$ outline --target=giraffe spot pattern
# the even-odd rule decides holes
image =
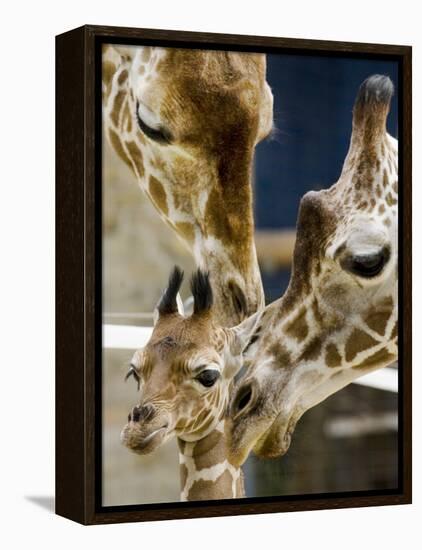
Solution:
[[[126,69],[124,69],[120,74],[118,77],[118,84],[121,85],[127,80],[128,76],[128,70]]]
[[[119,116],[123,105],[124,100],[126,96],[126,90],[120,90],[116,95],[114,102],[113,109],[111,113],[110,114],[110,118],[115,126],[116,127],[118,127],[119,120]]]
[[[306,346],[299,358],[299,360],[308,361],[314,360],[318,358],[321,352],[322,342],[322,338],[316,335]]]
[[[398,323],[396,320],[396,323],[395,323],[391,333],[390,338],[393,339],[397,338],[398,334]]]
[[[108,132],[109,138],[113,148],[121,159],[133,170],[133,165],[124,148],[119,136],[113,129],[109,128]]]
[[[378,343],[374,338],[362,330],[355,328],[349,337],[346,343],[345,348],[345,358],[347,362],[351,361],[355,358],[357,354],[372,347]]]
[[[396,355],[389,352],[386,348],[382,348],[364,360],[359,364],[353,367],[353,369],[357,369],[370,368],[378,366],[385,366],[393,362],[397,359]]]
[[[390,192],[389,192],[386,197],[386,202],[388,206],[393,206],[397,204],[397,199],[393,197],[392,193]]]
[[[123,129],[127,131],[129,133],[131,133],[132,129],[132,117],[129,106],[128,102],[126,102],[124,107],[123,118]]]
[[[156,177],[150,175],[149,182],[149,191],[154,202],[158,208],[163,214],[168,215],[168,209],[166,193],[162,184]]]
[[[204,480],[201,479],[194,482],[188,493],[188,500],[206,500],[222,498],[226,498],[227,492],[227,487],[231,488],[233,479],[231,473],[226,469],[217,479],[216,481]]]
[[[146,47],[143,48],[141,58],[142,62],[146,63],[150,60],[152,52],[151,47],[146,46]]]
[[[210,468],[219,462],[222,456],[224,456],[226,452],[226,442],[223,433],[216,430],[208,436],[197,442],[193,450],[192,455],[197,470],[201,470],[206,468]]]
[[[384,307],[389,307],[389,309],[380,308],[376,306],[368,313],[364,319],[364,323],[365,322],[369,328],[381,335],[384,335],[386,330],[388,321],[392,314],[392,306],[393,306],[391,298]]]
[[[325,361],[326,365],[330,368],[335,368],[340,366],[342,361],[341,356],[336,345],[333,343],[329,343],[326,348],[325,357]]]
[[[306,320],[306,308],[303,308],[299,313],[297,317],[295,318],[285,327],[285,331],[287,335],[294,338],[299,342],[303,341],[307,337],[309,330],[308,324]]]
[[[389,181],[387,172],[386,168],[384,168],[383,175],[383,185],[384,187],[388,187]]]
[[[185,464],[181,464],[180,467],[180,481],[182,489],[184,488],[187,480],[188,474],[188,470]]]
[[[175,224],[175,228],[179,234],[185,238],[188,242],[193,243],[195,239],[195,236],[194,225],[188,222],[176,222]]]
[[[105,60],[107,61],[103,61],[102,68],[102,80],[104,84],[106,86],[106,90],[105,94],[107,98],[108,96],[111,88],[112,80],[117,68],[115,64],[110,61]]]
[[[132,141],[128,141],[126,144],[127,149],[135,167],[135,171],[139,178],[143,178],[145,173],[144,169],[143,158],[141,151],[136,142]]]
[[[291,365],[291,355],[284,345],[279,342],[275,342],[269,349],[269,353],[273,355],[276,363],[277,367],[282,367]]]

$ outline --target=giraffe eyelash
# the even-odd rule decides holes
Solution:
[[[136,102],[136,117],[138,125],[141,131],[149,138],[154,141],[164,145],[166,144],[170,144],[172,137],[169,131],[161,126],[157,128],[153,128],[145,123],[142,119],[139,114],[139,102]]]
[[[125,382],[132,376],[135,380],[137,383],[137,387],[139,391],[140,386],[140,382],[141,380],[139,375],[137,371],[135,366],[131,364],[129,369],[124,379],[126,381]]]

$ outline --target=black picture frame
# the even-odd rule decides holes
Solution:
[[[292,511],[403,504],[411,502],[412,451],[411,384],[411,274],[412,74],[412,48],[407,46],[371,44],[142,29],[95,26],[87,25],[56,36],[56,372],[56,513],[83,524],[92,524]],[[399,208],[399,296],[400,300],[399,327],[399,455],[400,483],[397,491],[368,491],[348,493],[250,498],[232,501],[217,501],[101,507],[101,192],[101,47],[102,43],[136,44],[278,53],[315,54],[322,56],[347,56],[395,60],[399,65],[399,179],[400,183]]]

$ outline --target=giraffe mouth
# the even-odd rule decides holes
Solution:
[[[158,447],[168,438],[169,434],[168,423],[147,433],[135,425],[133,425],[129,422],[123,429],[121,433],[121,443],[138,454],[148,454]]]

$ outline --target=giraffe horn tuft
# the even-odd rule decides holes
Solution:
[[[362,83],[359,89],[356,100],[356,106],[362,106],[378,104],[389,105],[394,92],[394,87],[393,83],[389,77],[384,75],[372,75]]]
[[[177,296],[179,291],[182,283],[184,274],[180,267],[175,266],[169,278],[168,285],[161,298],[157,307],[159,315],[175,313],[178,313]]]
[[[355,104],[353,111],[354,118],[354,123],[360,124],[363,122],[370,123],[376,120],[385,120],[389,111],[391,99],[394,93],[394,85],[389,77],[384,75],[375,74],[366,79],[361,85],[357,94]],[[380,109],[384,116],[380,116]]]
[[[211,309],[213,302],[213,294],[208,272],[204,272],[198,269],[193,275],[191,279],[191,289],[194,300],[194,314],[198,314],[206,312]]]
[[[391,99],[394,93],[394,86],[391,80],[388,76],[380,75],[372,75],[363,82],[360,87],[357,95],[353,111],[353,123],[352,144],[357,138],[363,146],[367,147],[374,144],[386,131],[386,120],[389,112]]]

